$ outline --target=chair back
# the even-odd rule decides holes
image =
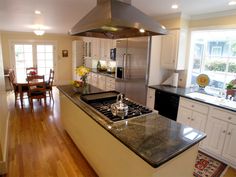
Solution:
[[[27,77],[28,85],[29,92],[29,96],[32,96],[33,95],[37,97],[45,96],[46,94],[46,84],[44,78],[44,76],[41,76],[37,75],[35,76],[29,76]]]
[[[10,83],[14,89],[15,92],[17,88],[16,83],[16,78],[15,73],[13,69],[10,69],[9,72],[9,77]]]
[[[50,72],[48,82],[48,84],[47,82],[48,86],[52,87],[53,86],[54,76],[54,70],[52,69],[50,69]]]
[[[27,68],[26,69],[26,75],[29,76],[37,75],[38,73],[37,67],[29,67]]]

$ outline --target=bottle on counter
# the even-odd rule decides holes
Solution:
[[[101,64],[99,59],[97,65],[97,70],[100,71],[101,69]]]

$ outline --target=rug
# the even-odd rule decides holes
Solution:
[[[198,155],[196,161],[193,175],[196,177],[220,177],[220,176],[226,167],[227,165],[205,154],[201,152],[198,152]]]

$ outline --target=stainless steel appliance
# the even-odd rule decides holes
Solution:
[[[119,93],[120,92],[112,91],[107,91],[109,92],[104,92],[88,94],[81,95],[80,98],[86,103],[90,106],[90,108],[103,117],[109,121],[115,122],[118,121],[125,120],[131,118],[138,117],[142,115],[148,114],[154,112],[144,106],[138,104],[134,102],[127,98],[123,98],[123,104],[128,107],[128,111],[126,115],[125,113],[125,116],[114,115],[112,112],[112,105],[114,105],[117,101],[117,96]]]
[[[129,98],[135,101],[144,105],[146,104],[146,100],[147,88],[149,58],[150,42],[150,37],[139,37],[137,38],[131,38],[121,39],[117,40],[116,45],[116,62],[117,66],[116,73],[116,90],[124,94]]]
[[[112,48],[111,50],[110,48],[110,59],[112,60],[116,60],[116,48]]]
[[[160,35],[167,34],[167,30],[160,24],[155,20],[142,12],[138,9],[131,5],[131,0],[97,0],[97,5],[86,15],[82,19],[70,29],[69,34],[72,35],[85,36],[90,37],[109,38],[114,39],[131,37],[144,36]]]

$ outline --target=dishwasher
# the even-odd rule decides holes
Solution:
[[[155,109],[158,110],[159,114],[175,121],[177,120],[177,115],[178,111],[179,101],[180,96],[175,94],[163,91],[157,90],[156,89],[155,98]]]

